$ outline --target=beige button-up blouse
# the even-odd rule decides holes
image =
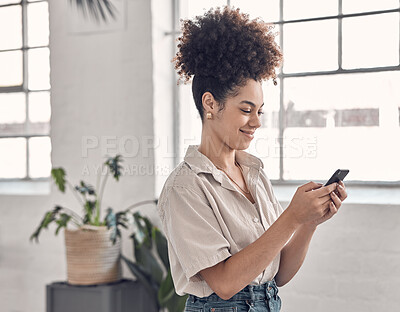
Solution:
[[[160,195],[157,209],[162,222],[162,228],[168,242],[168,251],[172,277],[177,295],[192,294],[199,297],[207,297],[214,292],[198,272],[207,267],[211,267],[235,254],[259,238],[279,216],[283,211],[273,192],[270,181],[263,170],[263,164],[261,159],[244,151],[236,150],[236,160],[242,166],[245,180],[255,202],[254,205],[240,192],[223,171],[217,169],[210,159],[198,151],[198,145],[190,145],[182,162],[173,170],[167,179]],[[269,266],[249,284],[258,285],[272,279],[276,274],[279,267],[280,255],[279,253]]]

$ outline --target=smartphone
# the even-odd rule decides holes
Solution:
[[[345,169],[339,169],[335,171],[335,172],[331,177],[326,183],[324,186],[326,186],[336,182],[336,183],[340,181],[338,180],[344,180],[344,179],[349,172],[349,170]]]

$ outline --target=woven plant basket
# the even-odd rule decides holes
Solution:
[[[85,225],[77,230],[65,230],[66,257],[67,261],[67,280],[69,284],[80,285],[90,285],[107,283],[119,281],[121,278],[121,265],[120,260],[121,242],[119,237],[114,246],[110,238],[110,230],[105,226],[91,226]]]

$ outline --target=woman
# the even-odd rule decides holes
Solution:
[[[194,100],[202,120],[201,144],[189,146],[184,159],[172,172],[166,181],[159,199],[158,210],[167,239],[172,277],[177,295],[189,294],[184,311],[280,311],[281,301],[278,295],[278,287],[290,281],[302,265],[312,236],[317,226],[334,215],[347,195],[343,182],[325,187],[318,183],[310,182],[298,188],[288,207],[284,211],[275,196],[261,160],[245,151],[249,146],[256,130],[261,126],[260,119],[263,107],[262,80],[271,78],[275,81],[275,68],[281,65],[282,55],[269,26],[260,20],[251,20],[237,9],[226,7],[209,10],[204,16],[184,21],[177,54],[174,59],[179,75],[187,81],[194,75],[192,85]]]

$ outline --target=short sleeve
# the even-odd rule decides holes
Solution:
[[[166,198],[158,209],[162,220],[165,234],[177,257],[188,280],[196,281],[194,276],[203,269],[210,267],[231,256],[229,243],[223,234],[221,228],[215,215],[205,196],[203,196],[183,186],[173,186],[166,195]]]

